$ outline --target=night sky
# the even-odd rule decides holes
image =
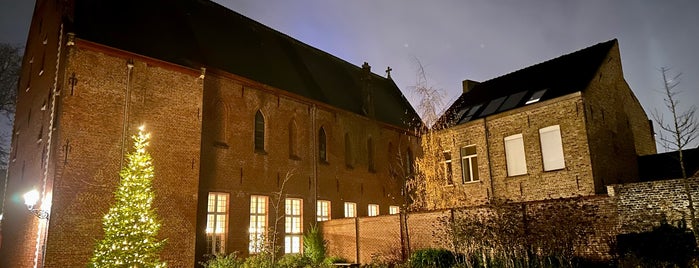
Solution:
[[[664,111],[661,92],[662,84],[659,68],[665,66],[676,72],[683,73],[680,85],[681,108],[699,104],[699,1],[689,0],[656,1],[644,0],[592,0],[580,1],[558,0],[457,0],[419,1],[415,0],[351,1],[329,0],[217,0],[216,2],[303,42],[327,52],[356,65],[368,62],[376,74],[385,75],[386,66],[393,68],[392,77],[404,94],[415,104],[410,88],[416,81],[416,58],[425,67],[430,85],[445,90],[445,105],[450,104],[461,92],[461,81],[465,79],[483,81],[599,43],[615,38],[619,40],[625,78],[649,116],[653,110]],[[0,41],[24,45],[33,9],[33,0],[0,0]]]

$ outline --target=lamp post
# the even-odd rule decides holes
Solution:
[[[34,207],[38,201],[40,196],[38,191],[33,189],[23,195],[24,200],[25,204],[30,212],[34,215],[40,219],[48,219],[49,217],[49,211],[34,208]]]

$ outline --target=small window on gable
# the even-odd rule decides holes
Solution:
[[[319,161],[323,162],[327,162],[328,161],[327,152],[327,144],[326,133],[323,127],[322,126],[319,130],[318,135],[318,149]]]
[[[542,154],[544,170],[547,171],[556,170],[565,168],[565,164],[562,143],[561,134],[559,125],[554,125],[539,130],[540,136]]]
[[[527,173],[526,161],[522,134],[516,134],[504,138],[505,148],[505,152],[507,167],[508,176],[513,176],[522,175]]]
[[[374,149],[374,145],[373,140],[370,136],[367,141],[367,152],[368,166],[368,170],[372,172],[376,171],[375,170]]]
[[[296,124],[294,120],[289,121],[288,129],[289,141],[288,147],[289,145],[289,157],[293,159],[298,159],[298,152],[297,145],[298,147],[297,134],[298,136],[297,131]]]
[[[534,92],[530,98],[529,98],[525,104],[526,105],[538,102],[543,96],[545,93],[547,89],[542,89],[544,90],[541,90]]]
[[[254,129],[254,147],[255,151],[264,152],[265,146],[265,120],[263,114],[258,110],[255,116]]]
[[[347,133],[346,132],[344,142],[345,140],[345,158],[346,166],[350,168],[354,167],[353,166],[353,161],[352,148],[351,139],[349,133]]]

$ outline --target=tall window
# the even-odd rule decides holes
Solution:
[[[301,238],[302,236],[302,213],[301,215],[302,207],[302,199],[290,198],[285,198],[285,253],[300,253],[302,244]]]
[[[207,244],[207,253],[212,254],[221,254],[225,253],[227,232],[228,200],[229,195],[227,193],[211,192],[208,195],[207,224],[206,230]]]
[[[377,204],[369,204],[368,207],[368,216],[378,216],[379,214],[379,205]]]
[[[554,125],[539,130],[540,136],[542,154],[544,170],[548,171],[566,168],[564,159],[561,135],[559,125]]]
[[[373,140],[370,136],[367,141],[367,152],[368,166],[368,170],[372,172],[375,171],[374,152],[374,147]]]
[[[522,134],[516,134],[504,138],[507,167],[508,176],[522,175],[527,173],[526,160],[524,150],[523,139]]]
[[[475,144],[470,146],[462,147],[460,151],[461,157],[462,178],[462,182],[464,183],[477,181],[479,180],[478,171],[478,166],[476,148]]]
[[[289,157],[292,158],[298,158],[297,145],[297,132],[296,125],[294,120],[290,120],[288,127],[289,143]]]
[[[256,151],[264,151],[265,139],[265,120],[263,114],[258,110],[255,116],[254,131],[254,147]]]
[[[252,195],[250,199],[250,215],[249,238],[249,253],[260,253],[264,245],[264,238],[267,226],[267,208],[268,196],[258,196]]]
[[[327,153],[326,134],[324,128],[321,127],[319,130],[318,137],[318,147],[319,153],[318,151],[320,161],[327,162],[328,160]]]
[[[351,168],[353,165],[352,150],[352,146],[350,136],[348,132],[347,134],[346,132],[344,142],[345,140],[345,158],[346,166]]]
[[[406,169],[407,175],[412,175],[414,171],[414,166],[412,150],[409,147],[406,152],[406,160],[405,158],[406,165]]]
[[[330,220],[330,212],[331,202],[326,200],[318,200],[317,203],[317,220],[318,222]]]
[[[344,205],[344,211],[345,215],[343,215],[347,218],[352,218],[357,216],[356,205],[356,203],[350,202],[345,202]]]
[[[400,207],[398,206],[389,206],[389,214],[393,215],[394,214],[399,214],[400,212]]]
[[[444,161],[443,163],[444,173],[447,183],[447,185],[453,185],[452,166],[451,156],[451,152],[449,151],[444,151],[443,154]]]

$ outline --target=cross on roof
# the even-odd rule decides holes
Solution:
[[[388,66],[386,70],[387,78],[390,79],[391,79],[391,77],[390,73],[393,69],[389,66],[389,68]]]

